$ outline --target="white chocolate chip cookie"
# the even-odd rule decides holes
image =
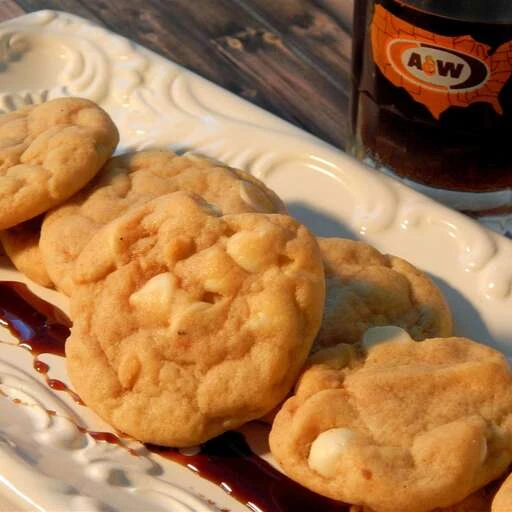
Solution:
[[[15,267],[21,272],[38,284],[49,288],[53,287],[53,283],[47,272],[40,253],[39,246],[40,230],[43,216],[39,216],[0,232],[0,240],[5,251]]]
[[[288,216],[250,213],[223,216],[206,202],[182,192],[176,192],[135,207],[102,228],[90,241],[78,257],[75,267],[76,286],[71,299],[72,333],[65,346],[70,379],[85,403],[116,428],[146,442],[174,446],[194,445],[265,414],[283,399],[293,385],[306,358],[319,327],[323,308],[325,285],[321,255],[316,240],[304,226]]]
[[[43,260],[52,279],[60,290],[70,296],[74,285],[72,277],[75,260],[92,236],[105,224],[125,212],[129,208],[143,203],[158,196],[181,190],[199,195],[217,207],[224,213],[260,212],[273,213],[285,212],[285,207],[276,194],[247,172],[227,167],[193,155],[179,156],[172,151],[150,150],[113,158],[87,188],[67,203],[49,213],[43,223],[40,244]]]
[[[504,356],[495,350],[463,338],[439,338],[416,342],[401,335],[400,339],[369,345],[368,349],[358,345],[341,345],[318,352],[312,357],[299,381],[295,395],[286,402],[276,417],[270,436],[270,449],[286,473],[301,484],[325,496],[380,512],[424,512],[458,503],[504,473],[512,459],[512,372]]]
[[[493,482],[469,495],[461,501],[447,507],[437,507],[430,512],[491,512],[491,503],[496,493],[500,480]],[[379,512],[364,506],[352,505],[349,510],[351,512]],[[501,510],[498,512],[510,512],[511,508]]]
[[[117,129],[107,114],[93,102],[79,98],[59,98],[39,105],[25,107],[17,111],[0,116],[0,230],[6,229],[38,215],[66,200],[90,181],[111,155],[119,140]]]
[[[452,319],[450,310],[441,292],[429,277],[409,263],[396,256],[384,255],[366,243],[338,238],[322,238],[318,240],[323,254],[326,277],[326,305],[321,329],[315,342],[314,350],[343,343],[358,343],[367,328],[383,325],[395,325],[403,328],[416,340],[437,337],[452,336]]]

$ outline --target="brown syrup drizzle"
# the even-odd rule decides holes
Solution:
[[[71,324],[70,320],[61,310],[33,294],[24,283],[5,281],[0,283],[0,321],[19,341],[19,346],[29,351],[34,359],[33,367],[39,373],[43,375],[48,386],[57,391],[66,392],[76,403],[83,405],[80,397],[63,382],[57,379],[50,378],[48,374],[49,366],[37,358],[43,354],[52,354],[64,357],[64,348]]]
[[[349,510],[348,506],[313,493],[290,479],[252,452],[243,435],[237,432],[227,432],[202,445],[200,453],[193,455],[185,455],[174,449],[150,445],[145,446],[150,452],[160,455],[189,469],[220,487],[226,492],[255,512],[288,512],[292,511],[325,512],[340,512]],[[70,321],[64,313],[54,306],[36,296],[22,282],[0,282],[0,323],[7,327],[20,342],[20,347],[30,351],[34,358],[34,369],[45,376],[47,384],[53,389],[69,393],[78,403],[83,404],[79,397],[62,382],[48,377],[49,366],[37,358],[42,354],[48,353],[64,357],[65,341],[69,335]],[[126,446],[121,437],[113,433],[92,431],[77,425],[80,431],[98,441],[120,446],[133,455],[138,456],[138,452]],[[56,411],[47,410],[49,415],[56,416]],[[13,403],[20,403],[14,398]]]
[[[81,433],[88,435],[96,441],[101,442],[105,442],[109,444],[118,446],[128,451],[131,455],[139,457],[139,452],[129,447],[123,442],[122,438],[115,434],[110,432],[98,431],[93,431],[85,428],[78,425],[75,425]]]
[[[174,449],[151,445],[147,445],[148,450],[187,467],[202,477],[219,486],[238,501],[246,505],[255,512],[349,512],[349,506],[345,504],[319,495],[303,487],[280,472],[253,452],[240,432],[227,432],[201,445],[201,452],[196,455],[185,455]]]

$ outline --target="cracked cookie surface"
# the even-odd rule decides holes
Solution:
[[[288,400],[277,415],[270,436],[271,451],[288,475],[303,485],[326,496],[381,512],[422,512],[455,504],[504,473],[512,459],[512,374],[505,357],[491,348],[463,338],[439,338],[416,342],[408,338],[370,346],[366,351],[355,345],[340,345],[316,353],[309,362],[308,368],[301,376],[294,396]]]
[[[118,429],[146,442],[174,446],[194,445],[225,431],[262,416],[282,400],[293,385],[320,325],[325,288],[322,260],[316,240],[305,227],[287,215],[246,213],[221,216],[216,209],[196,196],[178,192],[153,200],[133,209],[105,226],[82,251],[75,265],[76,288],[71,299],[72,333],[66,344],[68,370],[71,380],[85,403]]]
[[[43,260],[52,279],[60,290],[70,296],[74,285],[72,277],[75,260],[92,236],[105,224],[125,212],[129,208],[143,203],[158,196],[180,190],[197,194],[221,209],[223,213],[262,212],[272,213],[285,212],[285,208],[278,196],[250,174],[194,155],[179,156],[172,151],[158,150],[150,150],[118,156],[112,159],[89,186],[67,203],[47,214],[42,227],[40,244]]]
[[[66,200],[91,180],[110,156],[118,143],[119,137],[117,129],[107,114],[93,102],[79,98],[60,98],[38,105],[25,107],[17,111],[0,116],[0,230],[6,229],[38,215]]]
[[[437,337],[452,336],[452,319],[450,310],[440,290],[427,275],[406,261],[396,256],[384,255],[367,243],[339,238],[320,238],[319,243],[324,259],[326,278],[326,305],[321,329],[315,342],[314,350],[343,343],[358,343],[367,328],[383,325],[396,325],[406,330],[416,340]]]

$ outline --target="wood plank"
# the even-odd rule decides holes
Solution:
[[[92,11],[85,6],[89,3],[84,4],[78,0],[16,0],[16,2],[21,8],[27,12],[31,12],[46,9],[58,10],[68,12],[88,19],[97,23],[101,23],[101,20],[93,15]]]
[[[262,91],[272,99],[276,113],[325,140],[343,148],[346,139],[347,129],[346,125],[347,97],[332,81],[316,71],[305,62],[299,59],[283,41],[281,37],[264,30],[248,29],[215,39],[220,52],[251,79],[256,90]]]
[[[351,44],[351,35],[331,13],[329,9],[308,0],[296,0],[278,3],[273,0],[237,0],[250,12],[258,16],[268,24],[273,31],[277,31],[292,51],[300,55],[316,69],[331,79],[341,89],[346,91],[350,80]]]
[[[352,34],[353,5],[355,0],[312,0],[314,4],[321,7],[333,17],[337,20],[340,25],[347,33]]]
[[[24,10],[13,0],[0,0],[0,21],[4,21],[24,14]]]
[[[236,0],[246,9],[261,20],[273,33],[278,33],[285,47],[308,66],[328,80],[337,91],[333,96],[332,90],[324,88],[309,96],[319,108],[328,108],[330,112],[312,112],[321,124],[327,123],[328,129],[336,131],[335,144],[343,145],[346,135],[346,121],[348,114],[348,99],[351,93],[351,35],[339,22],[337,16],[333,16],[330,5],[326,7],[307,0],[291,0],[279,3],[272,0]],[[344,4],[351,9],[351,1],[338,2],[338,6]],[[323,138],[333,141],[331,137],[324,134]],[[309,74],[305,74],[305,79],[310,81]],[[323,105],[326,99],[331,105]],[[326,94],[328,98],[318,98]],[[299,78],[303,72],[301,68]]]

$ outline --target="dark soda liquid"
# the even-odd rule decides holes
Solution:
[[[380,5],[396,17],[419,28],[443,36],[472,36],[476,41],[491,46],[490,54],[500,46],[512,40],[512,24],[478,23],[451,19],[421,11],[396,0],[355,0],[354,10],[353,87],[351,122],[355,141],[352,150],[358,157],[369,156],[377,163],[390,169],[397,175],[432,187],[458,191],[479,192],[512,189],[512,79],[508,80],[498,95],[503,113],[499,115],[488,102],[479,102],[463,107],[451,106],[436,119],[425,105],[414,100],[405,88],[393,85],[383,74],[374,62],[369,28],[376,5]]]

